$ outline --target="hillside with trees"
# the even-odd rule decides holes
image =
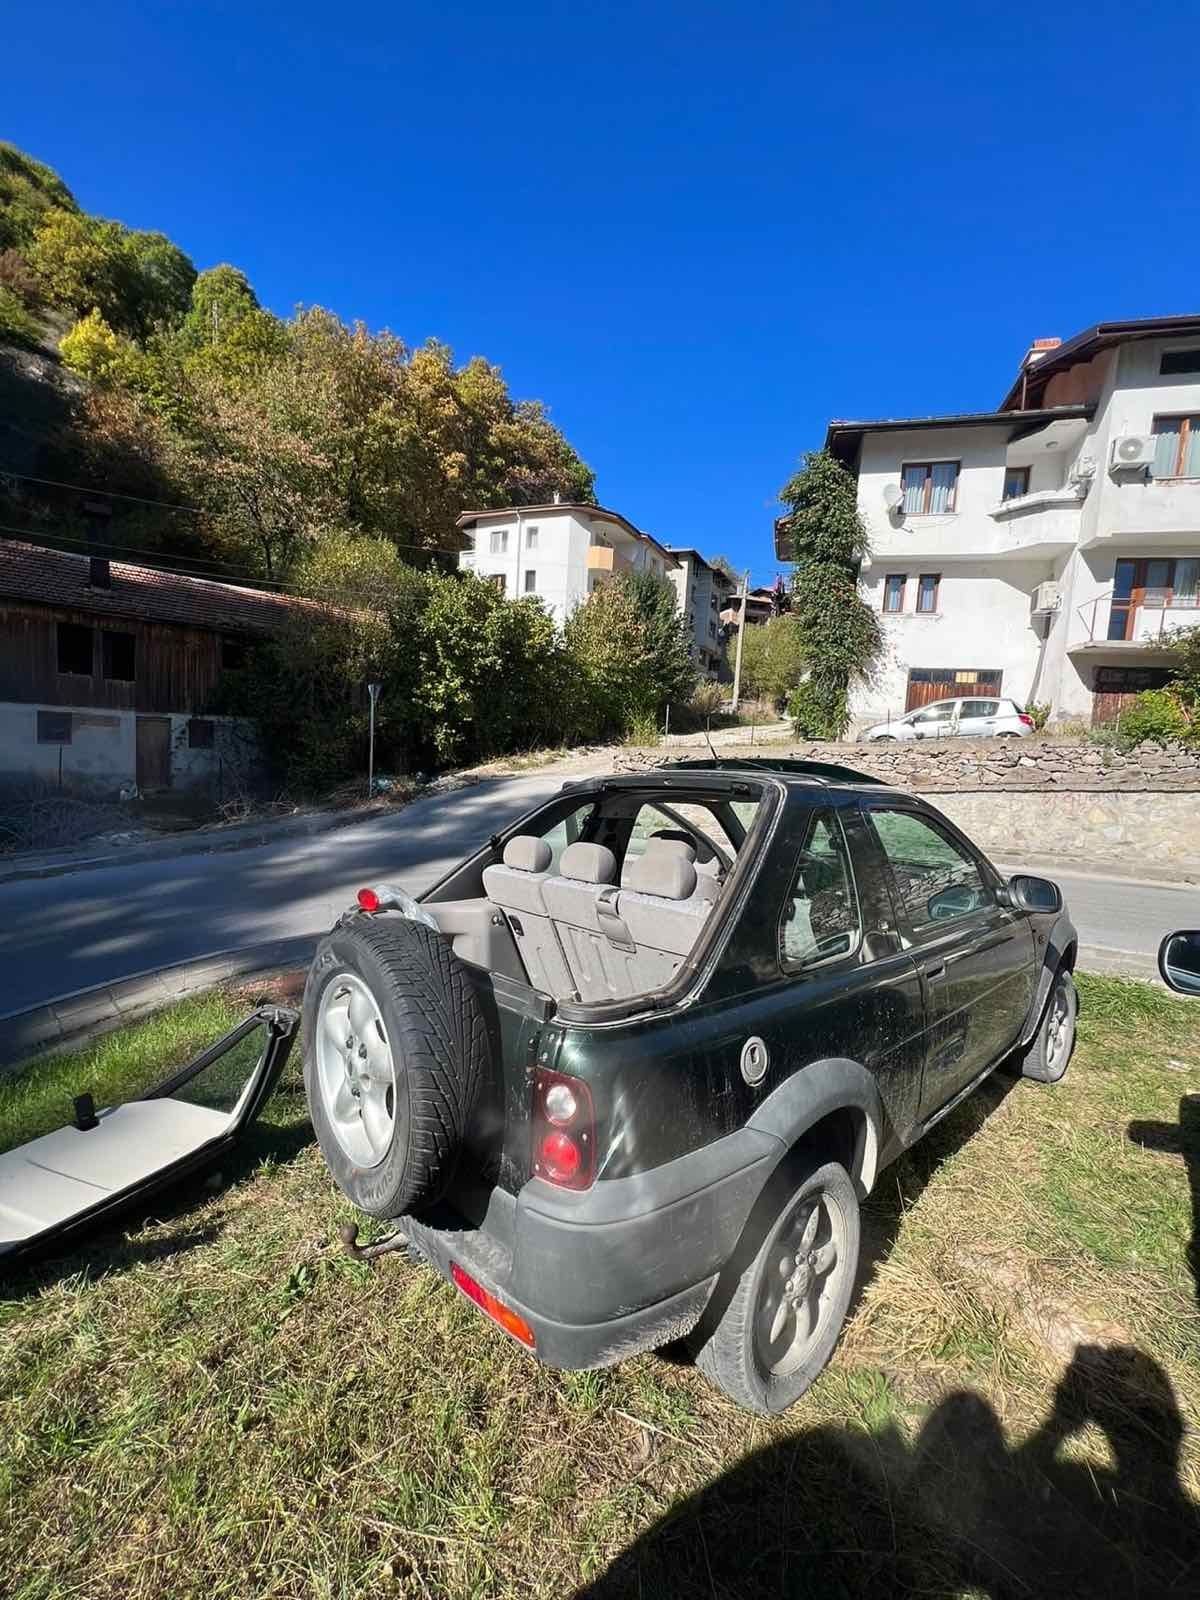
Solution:
[[[283,318],[262,305],[246,275],[230,263],[199,269],[170,238],[85,213],[57,173],[10,145],[0,144],[0,521],[6,532],[75,551],[97,537],[95,500],[102,497],[102,545],[113,554],[232,582],[265,583],[315,599],[324,608],[223,681],[213,708],[255,716],[284,781],[311,790],[361,767],[366,721],[364,683],[381,678],[380,763],[404,769],[653,725],[668,699],[686,697],[693,681],[684,631],[669,584],[638,577],[603,585],[560,633],[535,598],[510,601],[457,566],[457,516],[468,508],[594,499],[593,474],[538,401],[513,398],[498,367],[479,355],[463,362],[434,338],[416,347],[314,305]]]
[[[57,174],[10,145],[0,145],[0,333],[9,369],[57,390],[57,425],[43,438],[36,462],[1,464],[40,477],[162,503],[113,511],[112,539],[200,562],[245,578],[285,580],[329,532],[377,535],[420,563],[457,547],[454,519],[463,509],[563,498],[593,500],[593,475],[538,402],[513,399],[497,366],[478,356],[463,363],[435,339],[413,349],[388,331],[374,332],[314,306],[283,319],[262,306],[245,274],[227,263],[201,270],[166,236],[86,214]],[[10,487],[5,520],[66,538],[80,514],[70,498]],[[18,405],[9,382],[4,410]]]

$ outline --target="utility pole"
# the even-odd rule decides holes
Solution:
[[[731,710],[736,713],[739,706],[740,681],[744,633],[747,625],[747,609],[749,570],[748,568],[743,579],[735,661],[735,666]]]

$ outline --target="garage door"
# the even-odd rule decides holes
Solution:
[[[962,694],[980,694],[999,695],[1002,682],[1002,671],[994,669],[929,668],[909,670],[905,711],[910,711],[928,703]]]

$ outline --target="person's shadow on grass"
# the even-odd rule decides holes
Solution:
[[[1010,1447],[999,1419],[984,1397],[966,1390],[950,1395],[936,1407],[911,1448],[894,1427],[873,1435],[833,1426],[814,1428],[759,1449],[650,1527],[598,1579],[576,1592],[578,1600],[711,1598],[739,1600],[810,1596],[976,1595],[994,1600],[1039,1596],[1156,1600],[1195,1595],[1200,1578],[1200,1508],[1184,1494],[1177,1469],[1183,1423],[1169,1383],[1158,1364],[1136,1349],[1080,1347],[1056,1389],[1049,1418],[1025,1443]],[[1090,1426],[1103,1431],[1113,1459],[1107,1467],[1069,1458],[1062,1447]]]
[[[1178,1124],[1152,1121],[1131,1121],[1127,1131],[1130,1140],[1146,1149],[1182,1156],[1188,1177],[1193,1213],[1192,1234],[1185,1256],[1194,1281],[1196,1297],[1200,1303],[1200,1094],[1184,1094],[1180,1101]]]

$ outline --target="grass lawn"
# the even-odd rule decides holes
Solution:
[[[599,1374],[557,1374],[538,1367],[430,1271],[389,1256],[375,1269],[352,1264],[334,1243],[346,1212],[310,1139],[294,1056],[287,1080],[220,1187],[196,1183],[142,1219],[6,1284],[0,1311],[0,1592],[25,1600],[380,1596],[588,1596],[1193,1595],[1200,1591],[1200,1317],[1188,1254],[1200,1176],[1200,1007],[1127,981],[1082,978],[1081,1040],[1067,1080],[1054,1088],[995,1079],[883,1178],[865,1211],[868,1263],[863,1290],[833,1365],[797,1409],[770,1423],[740,1414],[681,1360],[652,1354]],[[81,1068],[54,1068],[55,1094],[105,1084],[123,1052],[115,1035]],[[0,1095],[0,1127],[42,1127],[50,1094],[34,1085]],[[159,1039],[220,1027],[213,999],[180,1010]]]

